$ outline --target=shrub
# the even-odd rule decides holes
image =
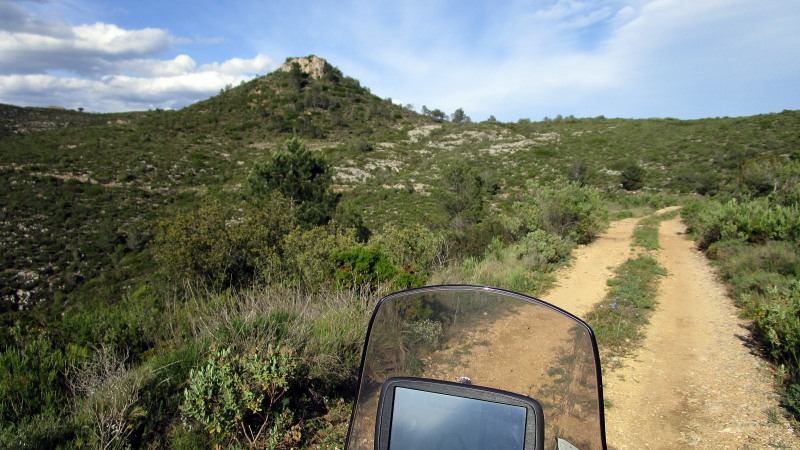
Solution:
[[[780,292],[773,290],[768,301],[764,303],[761,311],[757,313],[759,317],[756,322],[756,330],[760,335],[765,337],[764,344],[766,351],[774,360],[783,362],[789,365],[792,371],[796,372],[800,366],[800,282],[796,280],[789,292]]]
[[[620,183],[624,190],[631,191],[639,190],[644,187],[645,169],[637,163],[629,163],[620,174]]]
[[[159,222],[154,249],[163,271],[170,278],[187,279],[204,283],[214,288],[247,285],[260,278],[269,280],[280,272],[280,257],[283,238],[295,225],[291,209],[284,200],[274,199],[262,209],[242,202],[236,209],[225,205],[215,199],[205,198],[199,207],[180,211]]]
[[[465,162],[459,161],[443,170],[442,179],[444,187],[443,200],[444,208],[451,219],[454,229],[461,230],[479,221],[483,213],[484,204],[483,199],[483,192],[484,182],[474,169]]]
[[[523,236],[534,230],[540,229],[580,244],[589,243],[601,233],[607,225],[608,213],[598,193],[590,187],[582,186],[574,182],[566,182],[559,186],[541,186],[533,182],[529,182],[523,201],[514,203],[512,216],[506,219],[509,229],[515,236]]]
[[[797,219],[800,215],[800,206],[776,204],[769,198],[760,198],[750,201],[743,201],[731,200],[723,204],[713,201],[700,203],[696,202],[690,204],[682,214],[687,221],[692,232],[698,235],[700,248],[706,249],[712,244],[720,240],[741,240],[761,244],[769,240],[792,240],[797,241],[800,237],[800,223]]]
[[[755,326],[755,332],[762,337],[764,349],[771,359],[780,365],[784,370],[784,375],[787,386],[783,398],[784,404],[796,417],[800,417],[800,281],[795,280],[791,288],[785,291],[772,290],[758,310],[754,312],[756,317]]]
[[[292,351],[278,346],[269,345],[266,349],[253,349],[244,354],[234,353],[228,348],[212,350],[204,366],[190,372],[188,386],[185,390],[182,409],[185,414],[201,424],[217,444],[225,445],[235,442],[255,448],[268,443],[276,444],[284,440],[298,441],[297,431],[291,423],[293,417],[288,409],[288,400],[284,398],[299,369],[299,364]]]
[[[396,267],[383,253],[378,247],[372,247],[358,246],[348,250],[334,253],[332,256],[337,265],[334,276],[337,283],[346,288],[373,286],[383,283],[388,282],[401,289],[410,287],[421,286],[425,281],[420,275],[404,271]]]
[[[118,353],[101,346],[92,360],[73,369],[70,379],[70,386],[73,396],[73,411],[79,423],[87,423],[90,427],[90,440],[100,449],[117,448],[126,448],[128,439],[146,413],[138,404],[142,393],[142,388],[149,374],[142,370],[130,370],[126,367],[127,353]]]
[[[259,198],[266,198],[277,192],[297,205],[297,217],[300,223],[309,226],[326,224],[334,213],[340,196],[331,190],[333,175],[330,165],[322,156],[313,154],[299,138],[295,137],[285,142],[285,149],[277,152],[269,159],[255,165],[248,181],[252,194]]]
[[[55,346],[47,334],[39,333],[23,336],[19,326],[11,330],[15,343],[0,354],[0,423],[5,424],[19,422],[26,418],[40,414],[55,415],[61,413],[68,397],[67,393],[65,373],[68,367],[86,355],[77,347],[71,346],[65,351]]]
[[[436,267],[443,263],[444,256],[443,252],[444,242],[444,237],[433,232],[421,224],[414,224],[403,228],[388,227],[386,231],[376,239],[375,243],[386,255],[395,266],[401,267],[406,271],[411,273],[428,274]]]
[[[356,233],[354,229],[344,230],[330,224],[325,226],[312,228],[308,230],[297,228],[286,236],[283,243],[284,251],[284,263],[289,274],[289,278],[304,289],[313,289],[323,285],[331,280],[337,267],[333,255],[351,248],[357,245]]]
[[[518,254],[518,259],[531,254],[538,258],[541,264],[548,264],[557,263],[565,260],[569,255],[571,248],[570,243],[555,235],[542,230],[537,230],[527,234],[523,239]]]

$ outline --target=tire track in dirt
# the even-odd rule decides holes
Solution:
[[[602,300],[608,290],[607,280],[613,276],[613,270],[625,261],[633,254],[632,245],[632,238],[633,232],[640,219],[636,218],[630,218],[614,222],[610,225],[608,230],[591,244],[577,248],[574,252],[574,261],[570,266],[556,274],[558,285],[540,298],[579,317],[583,317],[594,304]]]
[[[657,308],[647,329],[643,345],[632,357],[623,359],[623,367],[605,375],[605,396],[612,406],[606,409],[607,438],[610,447],[622,449],[647,448],[800,448],[800,440],[788,425],[772,423],[770,416],[778,404],[766,363],[751,352],[746,322],[738,318],[736,310],[705,258],[684,235],[685,227],[678,219],[662,222],[659,237],[661,248],[656,257],[669,273],[661,282]]]

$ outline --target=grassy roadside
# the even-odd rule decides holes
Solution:
[[[800,420],[800,224],[797,220],[800,190],[796,185],[784,191],[753,199],[725,199],[689,203],[683,213],[691,235],[717,268],[720,279],[728,287],[728,291],[743,318],[752,321],[752,334],[758,343],[763,356],[773,363],[783,406],[793,415],[793,420]]]
[[[608,281],[610,288],[604,299],[587,314],[586,319],[595,332],[601,350],[602,358],[606,361],[614,361],[640,344],[644,336],[643,327],[647,324],[657,304],[656,299],[659,280],[668,273],[650,253],[659,249],[658,236],[658,229],[662,221],[674,218],[679,212],[671,211],[666,213],[650,216],[641,220],[634,232],[634,246],[641,249],[638,256],[630,258],[617,268],[615,277]],[[616,367],[613,363],[604,367]]]

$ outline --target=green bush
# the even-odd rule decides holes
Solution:
[[[795,373],[800,367],[800,281],[796,281],[788,292],[778,292],[773,289],[770,300],[764,304],[756,322],[756,331],[765,338],[764,345],[769,355],[775,360],[788,363]]]
[[[30,417],[42,414],[54,416],[63,412],[68,396],[65,373],[70,365],[75,364],[86,357],[87,353],[79,347],[71,345],[65,350],[55,346],[50,336],[44,333],[33,333],[25,336],[19,328],[12,330],[16,342],[0,354],[0,424],[18,423]]]
[[[265,444],[281,442],[288,437],[293,437],[294,433],[286,395],[299,370],[299,363],[291,350],[277,346],[270,345],[265,348],[255,348],[244,354],[234,353],[228,348],[212,350],[204,366],[190,372],[188,386],[184,392],[183,413],[200,423],[218,445],[226,445],[236,442],[258,449]]]
[[[750,201],[743,201],[731,200],[723,204],[714,201],[690,203],[682,214],[687,221],[692,232],[698,235],[701,248],[705,249],[715,242],[721,240],[741,240],[761,244],[769,240],[781,240],[796,241],[800,239],[800,223],[797,219],[800,215],[800,205],[787,205],[777,204],[767,197],[763,197]]]
[[[603,231],[608,223],[608,212],[598,193],[592,188],[573,182],[564,182],[563,184],[542,186],[530,181],[522,201],[516,202],[513,206],[513,211],[505,220],[510,232],[517,237],[525,236],[530,232],[540,229],[580,244],[589,243]]]
[[[522,239],[518,256],[518,260],[527,255],[534,255],[541,260],[541,264],[551,264],[561,262],[567,259],[571,250],[571,246],[569,242],[564,240],[559,237],[544,230],[536,230],[529,233]]]
[[[461,230],[479,221],[483,214],[484,203],[483,199],[484,183],[483,179],[478,175],[476,170],[464,161],[461,160],[445,168],[442,174],[442,182],[444,187],[443,198],[444,208],[451,220],[452,226],[457,230]]]
[[[800,417],[800,281],[795,280],[791,288],[785,291],[772,290],[766,300],[760,304],[760,309],[752,313],[756,316],[755,325],[755,332],[762,337],[765,350],[772,360],[779,364],[783,370],[784,377],[787,387],[783,397],[784,404],[796,417]]]
[[[419,224],[413,224],[404,228],[388,227],[385,232],[375,239],[374,244],[379,247],[395,266],[401,267],[407,272],[423,274],[430,274],[433,269],[440,264],[443,256],[444,237]]]
[[[283,242],[284,252],[284,263],[290,279],[296,284],[304,289],[316,289],[331,281],[334,273],[337,268],[333,255],[347,250],[357,245],[356,231],[352,229],[341,229],[332,224],[316,227],[306,230],[298,228],[287,234]]]
[[[333,174],[330,164],[320,155],[312,153],[301,140],[295,137],[285,142],[285,149],[278,151],[269,159],[255,165],[248,181],[252,194],[259,198],[268,198],[276,191],[297,205],[297,217],[300,223],[307,226],[322,225],[328,222],[334,214],[340,195],[335,193],[331,189]]]
[[[282,240],[295,226],[292,210],[283,200],[274,199],[267,205],[260,208],[244,203],[232,207],[210,198],[205,198],[199,207],[180,211],[159,222],[154,247],[156,258],[167,277],[175,281],[189,280],[202,282],[213,288],[245,286],[259,279],[270,280],[281,273]]]
[[[646,173],[644,168],[640,165],[636,163],[630,163],[625,167],[620,176],[620,183],[624,190],[631,191],[641,190],[644,186],[645,175]]]
[[[337,266],[334,276],[337,283],[346,288],[352,288],[374,286],[388,282],[400,289],[422,285],[425,281],[420,275],[404,271],[396,267],[382,252],[379,248],[373,247],[358,246],[348,250],[334,253],[332,256]]]

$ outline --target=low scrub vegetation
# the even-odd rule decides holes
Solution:
[[[752,198],[752,191],[743,197],[735,196],[704,202],[688,204],[684,215],[698,243],[719,266],[721,276],[729,287],[731,294],[745,317],[753,320],[753,332],[761,344],[766,356],[776,363],[783,386],[783,402],[787,409],[800,419],[800,362],[798,356],[800,329],[800,222],[800,205],[796,198],[797,183],[780,191],[770,191],[764,196]],[[739,192],[747,190],[745,185]]]

